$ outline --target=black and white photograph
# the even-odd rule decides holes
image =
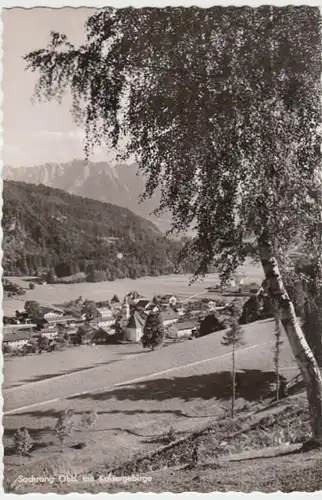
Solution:
[[[319,492],[322,488],[322,10],[316,5],[215,5],[211,6],[123,7],[2,8],[2,223],[3,491],[8,494],[87,494],[108,493]]]

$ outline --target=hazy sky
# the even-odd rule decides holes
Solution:
[[[37,78],[36,74],[25,70],[25,63],[21,57],[32,50],[43,48],[48,44],[50,30],[64,32],[73,43],[78,44],[84,42],[84,23],[95,10],[88,8],[65,8],[61,9],[37,8],[29,9],[13,8],[2,10],[3,30],[3,82],[4,138],[3,159],[4,165],[21,166],[30,166],[49,161],[56,162],[62,162],[83,157],[82,142],[83,138],[82,131],[77,129],[69,113],[69,98],[61,105],[55,102],[39,104],[31,102],[31,98]],[[97,155],[96,160],[111,160],[114,155],[105,151]]]

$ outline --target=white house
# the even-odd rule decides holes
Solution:
[[[101,316],[105,318],[114,316],[113,315],[113,311],[109,308],[107,307],[103,307],[101,308],[97,308],[97,310],[101,315]]]
[[[51,310],[44,313],[43,318],[47,320],[48,319],[50,319],[59,318],[63,316],[63,312],[55,310]]]
[[[125,338],[127,341],[134,342],[139,342],[142,337],[146,319],[137,311],[134,311],[134,312],[130,317],[126,325],[125,330]]]
[[[58,336],[58,330],[56,329],[52,329],[54,330],[45,330],[40,332],[40,336],[41,335],[49,339],[53,339]]]
[[[99,328],[107,328],[114,324],[115,322],[115,321],[114,317],[102,317],[104,318],[99,318],[96,320],[96,324],[97,324]]]

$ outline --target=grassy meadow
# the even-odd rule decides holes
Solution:
[[[185,300],[194,295],[200,294],[210,297],[214,295],[207,293],[206,288],[218,284],[219,280],[218,274],[214,273],[206,276],[203,280],[199,280],[191,285],[189,285],[189,280],[192,275],[171,275],[155,277],[146,277],[133,280],[127,278],[110,282],[68,284],[36,285],[35,290],[29,290],[29,279],[26,277],[10,277],[10,279],[18,284],[26,290],[26,294],[19,298],[11,298],[4,300],[3,305],[4,315],[14,315],[16,309],[22,309],[26,300],[35,300],[44,305],[61,304],[77,298],[81,296],[90,300],[98,301],[109,300],[116,294],[122,299],[126,293],[135,290],[139,293],[149,298],[156,294],[166,294],[171,293],[177,295],[181,300]],[[245,282],[260,282],[263,278],[263,273],[261,267],[248,261],[237,271],[245,275]]]

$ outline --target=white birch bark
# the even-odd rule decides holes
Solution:
[[[235,416],[235,408],[236,388],[236,379],[235,360],[235,340],[233,341],[232,350],[232,361],[233,367],[232,380],[233,378],[232,385],[232,406],[231,413],[233,419]]]
[[[322,445],[322,377],[317,363],[307,342],[295,312],[295,309],[285,288],[272,245],[267,234],[264,231],[258,241],[261,261],[268,287],[268,293],[278,306],[278,311],[281,322],[285,331],[296,361],[302,374],[306,389],[311,421],[311,426],[314,439]]]

